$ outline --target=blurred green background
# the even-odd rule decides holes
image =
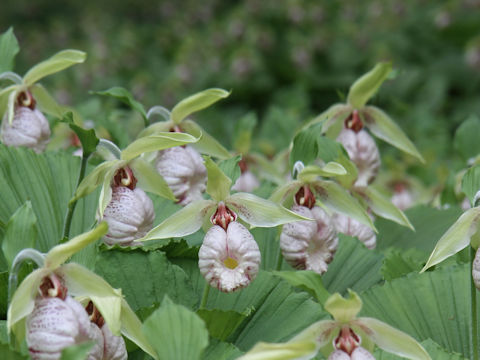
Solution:
[[[73,105],[88,119],[108,129],[113,139],[122,146],[134,137],[141,122],[128,110],[115,101],[90,94],[89,90],[102,90],[115,86],[126,87],[147,108],[156,105],[170,107],[187,95],[209,87],[220,87],[233,91],[230,97],[196,116],[202,125],[227,146],[231,148],[235,123],[249,111],[254,111],[259,119],[254,134],[254,149],[273,155],[287,146],[294,132],[300,125],[336,102],[342,101],[351,83],[381,60],[392,60],[396,70],[394,79],[386,82],[372,102],[386,110],[403,128],[426,158],[427,167],[381,143],[385,169],[416,174],[425,184],[438,184],[446,181],[451,172],[466,166],[466,162],[454,150],[452,141],[456,127],[470,115],[480,113],[480,0],[436,1],[375,0],[369,1],[300,1],[250,0],[241,2],[220,0],[182,1],[117,0],[99,1],[4,0],[0,6],[0,33],[13,26],[21,47],[15,70],[22,74],[32,65],[65,48],[76,48],[88,52],[87,62],[43,81],[61,103]]]

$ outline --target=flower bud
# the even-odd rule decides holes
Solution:
[[[13,119],[11,124],[9,123],[7,114],[4,115],[1,128],[1,140],[5,145],[14,147],[23,146],[31,148],[38,153],[44,151],[50,139],[50,129],[49,124],[46,118],[38,109],[34,109],[24,106],[16,106]]]
[[[152,228],[155,215],[153,203],[143,190],[136,188],[132,190],[125,186],[118,186],[112,188],[112,199],[105,209],[103,219],[108,223],[109,229],[107,235],[105,235],[104,240],[108,245],[118,244],[124,246],[128,246],[136,239],[143,237]]]
[[[334,226],[338,232],[350,236],[358,238],[368,249],[374,249],[376,246],[376,235],[374,231],[369,227],[343,214],[337,213],[332,217]]]
[[[202,194],[206,188],[207,172],[202,159],[199,153],[191,147],[187,146],[184,147],[179,146],[159,151],[156,159],[156,167],[158,172],[162,175],[181,205],[186,205],[191,202],[202,198]]]
[[[233,185],[231,189],[235,191],[242,192],[251,192],[260,186],[260,184],[258,180],[254,174],[248,170],[241,174],[241,175],[236,181],[234,185]]]
[[[322,274],[327,271],[328,265],[332,260],[338,245],[338,238],[335,230],[331,223],[331,219],[320,207],[314,206],[311,210],[307,207],[298,205],[294,205],[291,210],[303,216],[317,220],[315,221],[309,221],[305,220],[292,222],[284,225],[280,238],[280,246],[285,260],[292,266],[298,269],[312,270],[320,274]]]
[[[256,276],[258,272],[261,259],[260,251],[256,242],[251,234],[244,226],[239,223],[234,221],[229,223],[226,232],[221,226],[215,225],[210,228],[206,234],[198,255],[200,272],[210,285],[224,292],[231,292],[247,286]]]
[[[413,206],[414,202],[414,198],[412,193],[407,187],[405,184],[397,184],[394,189],[394,193],[391,198],[391,202],[399,209],[403,211]]]
[[[69,296],[63,300],[57,297],[40,297],[36,299],[33,311],[27,318],[26,329],[26,339],[30,354],[33,360],[51,360],[60,359],[61,353],[64,348],[89,340],[90,328],[90,324],[88,316],[86,312],[80,304]]]
[[[340,133],[337,139],[345,148],[351,160],[356,166],[358,170],[358,176],[354,185],[357,187],[365,187],[372,182],[378,173],[380,165],[380,157],[378,148],[373,138],[369,135],[367,131],[363,130],[356,132],[350,129],[344,128]]]

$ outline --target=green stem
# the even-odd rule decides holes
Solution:
[[[205,285],[204,289],[200,306],[200,309],[205,309],[208,298],[209,293],[210,289],[210,285],[207,283],[205,283]]]
[[[67,213],[64,225],[63,237],[61,241],[61,243],[66,242],[69,237],[70,229],[74,211],[78,200],[76,199],[74,200],[69,202],[68,207]],[[88,161],[88,156],[83,156],[82,159],[80,171],[77,183],[76,190],[83,179],[85,175],[87,163]]]
[[[276,266],[275,270],[277,271],[281,271],[283,263],[283,257],[280,247],[278,250]]]
[[[476,306],[477,291],[473,279],[472,274],[470,270],[471,288],[471,302],[472,324],[472,334],[473,360],[479,360],[478,347],[478,334],[477,325],[478,327],[477,320],[478,322],[477,315],[477,304]],[[473,247],[470,248],[471,262],[470,267],[471,265],[471,271],[473,267],[473,263],[475,256],[475,251]]]

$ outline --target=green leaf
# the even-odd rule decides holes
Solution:
[[[251,144],[252,133],[258,121],[255,112],[250,112],[245,115],[235,124],[235,128],[233,134],[233,148],[235,152],[244,155],[250,152]]]
[[[403,131],[385,112],[378,108],[373,106],[368,106],[359,114],[362,115],[366,125],[373,134],[381,139],[403,151],[417,158],[423,163],[426,162],[415,146],[408,138]]]
[[[96,343],[92,341],[88,341],[77,345],[73,345],[66,348],[62,350],[60,360],[84,360],[87,358],[90,351],[95,344]]]
[[[181,125],[181,129],[194,136],[200,140],[192,145],[197,151],[203,154],[208,155],[220,159],[229,159],[231,155],[228,150],[223,147],[217,140],[206,132],[206,131],[193,121],[188,119],[182,121]]]
[[[229,96],[230,92],[220,89],[216,88],[212,88],[200,92],[190,96],[181,101],[172,109],[171,114],[171,118],[175,124],[180,124],[180,122],[191,114],[198,111],[208,107],[218,101]]]
[[[248,193],[239,192],[228,197],[225,201],[226,205],[232,208],[240,218],[252,226],[259,227],[273,227],[290,222],[301,220],[312,220],[299,215],[291,211],[276,203],[269,201]]]
[[[133,171],[135,176],[138,181],[138,186],[143,190],[160,196],[169,200],[176,201],[176,199],[170,188],[164,179],[152,165],[146,161],[141,158],[136,158],[129,163],[129,165]]]
[[[174,304],[167,296],[160,307],[144,322],[143,329],[145,335],[154,348],[160,360],[161,359],[191,360],[200,359],[202,353],[208,345],[208,332],[203,321],[194,313],[183,306]]]
[[[96,148],[99,142],[94,129],[90,129],[88,130],[72,123],[69,124],[70,129],[75,132],[79,139],[81,143],[83,152],[83,157],[88,158],[92,153],[96,151]],[[65,116],[72,118],[73,114],[70,112]]]
[[[64,50],[57,53],[48,59],[36,65],[29,70],[25,75],[23,79],[25,85],[30,86],[39,80],[51,74],[58,72],[67,68],[73,65],[84,62],[86,58],[86,53],[78,50]]]
[[[27,355],[23,355],[13,350],[7,345],[2,344],[1,346],[0,344],[0,352],[2,355],[2,359],[5,360],[26,360],[31,358]]]
[[[234,184],[241,174],[241,170],[238,164],[238,163],[242,158],[241,154],[228,159],[220,161],[218,164],[219,169],[228,177],[230,178],[232,183]]]
[[[471,351],[472,347],[471,339],[472,329],[472,323],[470,289],[471,275],[470,268],[468,264],[439,268],[434,271],[421,274],[410,274],[403,278],[396,279],[381,286],[373,287],[362,294],[363,306],[361,315],[375,318],[388,324],[412,336],[419,341],[431,339],[450,352],[458,352],[468,359],[473,359]]]
[[[215,339],[211,339],[209,345],[204,352],[202,359],[205,360],[234,360],[244,354],[239,349],[232,344],[219,341]]]
[[[148,308],[154,303],[160,304],[166,294],[177,303],[193,308],[197,305],[198,300],[191,283],[183,270],[179,267],[170,263],[164,253],[158,251],[148,252],[138,251],[140,250],[126,252],[115,250],[101,252],[98,257],[95,266],[95,271],[105,279],[111,285],[116,288],[121,288],[126,300],[130,305],[134,311],[144,308]],[[143,281],[148,278],[149,281]]]
[[[37,219],[32,208],[31,202],[28,201],[14,213],[7,224],[4,237],[2,243],[2,250],[8,264],[8,267],[11,268],[15,256],[24,248],[34,248],[38,232],[37,225]]]
[[[407,251],[402,251],[395,249],[390,249],[385,256],[383,265],[382,266],[381,272],[385,280],[391,280],[402,277],[410,273],[420,271],[426,259],[424,259],[423,253],[415,249],[411,249]]]
[[[463,214],[460,217],[447,231],[440,239],[435,247],[422,271],[422,272],[460,251],[469,245],[471,237],[478,231],[478,221],[480,217],[480,208],[476,207],[468,210]]]
[[[331,181],[317,181],[312,184],[316,192],[316,199],[331,210],[344,214],[360,222],[361,223],[370,227],[376,231],[376,229],[366,210],[360,205],[358,201],[339,185]]]
[[[122,160],[129,161],[142,154],[145,153],[162,150],[176,146],[180,146],[198,141],[198,138],[192,136],[186,133],[170,132],[166,132],[164,133],[158,133],[140,138],[131,143],[127,148],[122,151],[121,156]]]
[[[251,312],[251,310],[243,314],[232,310],[228,311],[221,310],[215,309],[210,310],[204,309],[199,309],[196,314],[205,322],[208,332],[210,336],[219,340],[223,341],[227,340],[230,335],[235,331]]]
[[[470,201],[470,203],[473,207],[475,205],[474,202],[475,195],[480,191],[480,165],[475,165],[467,170],[462,179],[462,190]]]
[[[354,82],[349,91],[347,101],[354,109],[361,109],[377,91],[384,81],[386,80],[392,69],[392,64],[389,62],[381,62],[376,64],[374,68]]]
[[[480,132],[480,119],[475,115],[471,115],[468,119],[463,122],[457,129],[455,133],[453,145],[455,149],[462,157],[466,161],[477,156],[480,152],[480,143],[477,136]]]
[[[145,121],[148,122],[146,112],[144,106],[139,102],[135,100],[133,96],[129,91],[124,88],[116,86],[109,89],[102,91],[92,91],[89,93],[105,96],[109,96],[114,98],[124,103],[134,110],[139,112]]]
[[[216,203],[210,200],[199,200],[189,204],[168,218],[148,232],[143,238],[136,240],[137,242],[141,242],[156,239],[164,239],[174,237],[182,237],[193,233],[200,229],[203,223],[204,219],[214,207]]]
[[[360,298],[356,292],[348,290],[349,298],[344,298],[338,293],[331,295],[326,302],[324,306],[327,311],[333,316],[336,321],[342,322],[347,322],[355,319],[357,315],[360,311],[362,307],[362,302]]]
[[[362,317],[356,320],[355,324],[365,331],[373,342],[382,349],[389,352],[409,359],[418,360],[431,360],[431,358],[425,350],[415,339],[403,332],[392,327],[392,326],[373,318]]]
[[[9,28],[9,29],[0,35],[0,73],[13,70],[14,64],[14,59],[16,55],[20,49],[12,27]]]
[[[317,138],[321,136],[321,124],[316,124],[306,129],[302,130],[297,134],[293,140],[293,145],[290,154],[289,161],[290,169],[298,161],[302,161],[306,165],[310,164],[317,158],[319,149],[318,150]]]
[[[64,117],[65,107],[59,105],[53,97],[49,93],[41,84],[34,84],[30,89],[33,95],[36,100],[39,107],[42,112],[53,116],[61,120]]]
[[[206,192],[217,202],[225,200],[229,196],[232,183],[232,180],[211,160],[212,159],[204,155],[204,163],[207,170],[207,176],[208,176]]]
[[[410,222],[406,215],[399,209],[387,198],[377,190],[370,186],[361,190],[365,196],[370,209],[377,215],[390,220],[414,230],[413,226]]]
[[[312,271],[304,270],[306,271],[274,271],[273,274],[282,278],[289,282],[293,286],[298,287],[306,291],[316,298],[319,303],[324,304],[330,295],[330,294],[323,285],[322,278],[319,274]]]

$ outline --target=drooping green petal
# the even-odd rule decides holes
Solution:
[[[15,102],[18,92],[19,91],[12,91],[9,95],[7,105],[8,123],[11,124],[12,124],[14,116]]]
[[[480,207],[475,207],[468,210],[463,214],[460,217],[447,231],[440,239],[435,247],[422,271],[423,272],[429,268],[441,262],[445,259],[455,254],[468,246],[470,239],[478,230],[478,223],[480,219]]]
[[[205,156],[204,159],[205,166],[207,170],[207,177],[208,175],[206,192],[216,201],[223,201],[230,193],[230,189],[232,184],[232,180],[224,174],[218,166],[209,157]]]
[[[288,182],[288,183],[284,185],[279,187],[270,197],[269,200],[273,201],[273,202],[282,204],[289,196],[294,196],[295,194],[304,184],[302,181],[295,180],[295,181]]]
[[[315,165],[310,165],[305,167],[300,173],[297,177],[302,181],[307,182],[314,181],[318,176],[327,177],[333,177],[337,176],[346,175],[347,173],[346,169],[339,163],[332,161],[322,167]]]
[[[380,192],[375,189],[371,187],[368,187],[361,190],[366,196],[366,200],[370,208],[375,214],[379,216],[390,220],[414,230],[414,228],[405,214],[399,209],[387,198],[383,196]]]
[[[76,296],[87,297],[91,299],[102,315],[113,334],[120,335],[121,323],[121,308],[122,296],[121,291],[113,288],[101,277],[81,265],[74,263],[70,263],[62,266],[57,271],[63,278],[70,294]]]
[[[129,339],[135,343],[143,350],[151,356],[156,359],[157,359],[156,353],[146,338],[142,330],[142,324],[127,302],[122,298],[121,305],[121,333]]]
[[[305,360],[312,359],[317,353],[317,347],[314,341],[295,341],[297,342],[277,343],[279,344],[271,343],[259,342],[250,350],[245,354],[236,360]]]
[[[355,319],[357,315],[360,311],[362,307],[362,301],[356,292],[349,289],[349,299],[344,298],[338,293],[333,294],[325,303],[324,308],[333,316],[335,320],[342,323],[346,323]]]
[[[57,103],[57,102],[41,84],[34,84],[30,89],[41,111],[45,113],[53,116],[61,120],[66,109]]]
[[[186,133],[170,132],[165,132],[163,133],[157,133],[140,138],[131,143],[127,148],[122,151],[121,156],[122,160],[128,161],[144,153],[167,149],[176,146],[180,146],[198,141],[200,139]]]
[[[362,108],[372,96],[376,93],[378,89],[386,79],[390,73],[393,65],[389,62],[382,62],[375,65],[373,69],[358,79],[354,83],[350,88],[347,101],[353,108],[358,109]]]
[[[45,259],[45,268],[53,270],[62,264],[67,260],[74,254],[84,248],[84,247],[100,238],[106,234],[108,230],[108,226],[106,222],[101,222],[97,227],[90,231],[77,236],[65,243],[58,245],[54,247],[46,254]]]
[[[232,157],[228,150],[223,147],[215,138],[210,135],[201,127],[193,121],[187,119],[181,122],[181,129],[186,132],[200,139],[196,143],[192,145],[198,152],[215,157],[222,160]]]
[[[362,317],[356,320],[352,323],[360,327],[377,346],[386,351],[405,358],[413,360],[431,360],[431,358],[424,348],[413,338],[405,333],[392,327],[389,325],[373,318]]]
[[[7,328],[10,333],[15,325],[33,311],[35,298],[38,293],[38,288],[43,278],[52,272],[51,270],[46,268],[40,268],[29,274],[22,282],[13,295],[8,311],[7,318]],[[15,333],[18,340],[21,341],[25,335],[24,333]]]
[[[225,90],[216,88],[213,88],[202,91],[190,96],[185,99],[181,101],[172,109],[171,114],[171,118],[175,124],[179,124],[180,122],[191,114],[198,111],[208,107],[214,103],[220,100],[229,96],[231,93]]]
[[[365,122],[365,124],[372,133],[376,136],[403,151],[419,159],[422,163],[426,162],[415,146],[408,138],[400,127],[382,110],[373,106],[367,106],[360,114]]]
[[[64,50],[59,52],[48,59],[38,64],[33,67],[25,74],[24,79],[24,85],[30,86],[39,80],[49,75],[60,71],[73,65],[84,62],[86,58],[86,53],[82,51],[68,49],[70,50]]]
[[[317,200],[319,200],[327,207],[334,211],[342,213],[370,227],[376,231],[375,227],[366,210],[360,205],[358,201],[339,185],[330,181],[317,181],[312,184],[317,194]]]
[[[234,210],[241,219],[255,227],[273,227],[287,223],[300,220],[313,220],[299,215],[274,202],[264,199],[252,194],[240,192],[228,197],[225,201],[226,204]]]
[[[136,241],[140,242],[157,239],[162,239],[174,237],[180,237],[192,234],[201,228],[204,218],[207,214],[216,204],[216,202],[209,200],[199,200],[191,203],[172,215],[147,233],[143,238],[136,240]]]
[[[151,164],[141,158],[136,158],[129,163],[129,165],[133,171],[135,176],[138,181],[138,185],[143,191],[150,192],[170,200],[175,201],[177,200],[165,180]]]
[[[172,121],[160,121],[162,122],[157,122],[149,126],[144,129],[139,133],[138,138],[144,137],[158,133],[168,132],[172,129],[174,125]]]

